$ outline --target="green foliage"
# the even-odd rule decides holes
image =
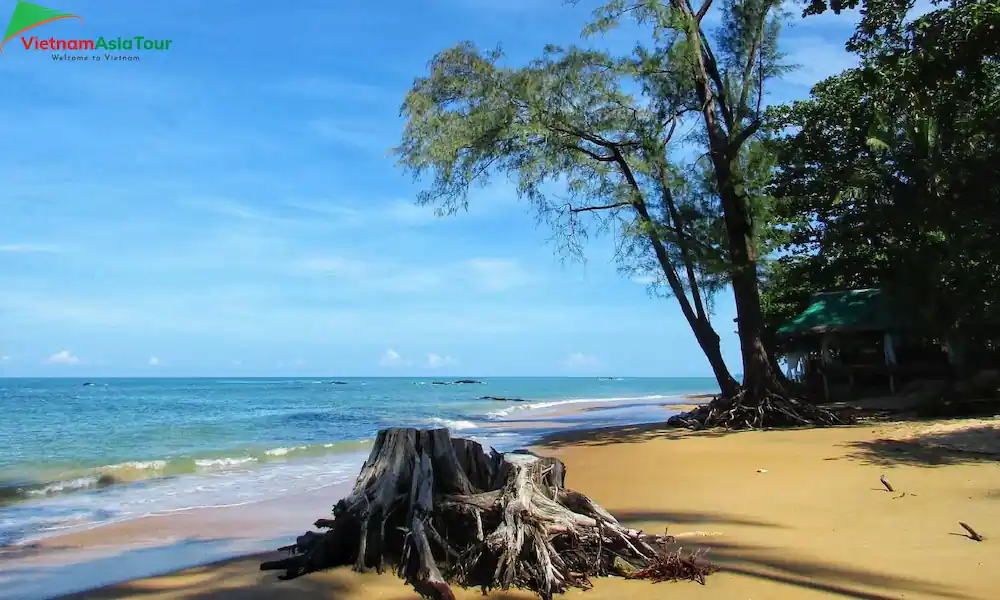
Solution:
[[[765,291],[766,309],[772,323],[787,319],[803,307],[810,293],[823,290],[880,286],[912,302],[915,317],[942,336],[955,328],[1000,319],[1000,204],[1000,61],[1000,3],[994,1],[957,3],[905,24],[897,6],[895,31],[882,30],[865,49],[862,66],[817,84],[810,99],[777,110],[776,118],[792,126],[793,133],[779,142],[779,169],[775,184],[778,217],[790,236],[785,255],[771,266]],[[877,4],[888,15],[893,4]],[[858,32],[868,34],[863,21]]]

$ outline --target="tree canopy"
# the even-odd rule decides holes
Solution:
[[[1000,173],[1000,126],[999,3],[994,2],[957,2],[919,17],[869,47],[860,66],[817,84],[810,98],[780,109],[775,120],[794,130],[777,144],[779,168],[774,183],[780,222],[790,232],[784,254],[770,270],[765,301],[772,324],[803,308],[810,292],[879,286],[902,297],[918,299],[912,315],[941,336],[964,325],[1000,321]]]

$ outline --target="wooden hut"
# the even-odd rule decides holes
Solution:
[[[877,288],[815,293],[805,310],[776,330],[776,337],[789,368],[789,376],[809,384],[821,384],[824,397],[831,398],[831,386],[846,384],[849,393],[854,394],[859,388],[884,389],[886,384],[890,393],[894,393],[901,377],[909,379],[916,375],[924,377],[947,373],[949,369],[949,353],[913,324],[905,307]]]

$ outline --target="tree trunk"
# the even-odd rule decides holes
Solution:
[[[712,153],[723,208],[731,262],[731,280],[738,317],[737,321],[744,371],[742,389],[735,394],[723,396],[696,410],[672,417],[667,423],[677,426],[697,428],[719,426],[738,429],[804,425],[830,425],[844,422],[830,411],[800,401],[792,397],[764,342],[765,327],[759,294],[754,226],[746,199],[738,194],[732,176],[732,169],[723,148]]]
[[[440,600],[455,600],[449,584],[489,589],[517,587],[535,591],[545,600],[572,587],[589,589],[591,577],[617,574],[629,578],[659,581],[686,579],[700,581],[715,568],[702,560],[699,552],[683,555],[671,548],[674,539],[624,528],[615,518],[587,497],[564,487],[565,467],[559,460],[525,453],[488,453],[475,441],[451,438],[447,429],[427,430],[395,428],[381,431],[350,495],[335,505],[332,519],[319,519],[314,525],[327,533],[307,532],[286,548],[293,556],[261,564],[261,570],[285,570],[284,580],[322,569],[350,564],[358,571],[391,567],[424,597]]]
[[[737,321],[744,372],[743,387],[746,392],[755,396],[759,396],[769,391],[784,394],[785,391],[772,366],[772,362],[763,340],[764,324],[756,275],[756,261],[747,259],[743,265],[734,264],[734,271],[732,277],[732,285],[738,317]],[[731,244],[737,241],[730,239]]]
[[[698,342],[709,362],[719,386],[723,397],[734,397],[740,390],[739,384],[731,374],[722,356],[719,336],[708,320],[696,320],[690,323]]]
[[[629,166],[619,154],[619,165],[626,179],[636,193],[636,200],[632,203],[640,221],[648,230],[649,240],[669,286],[697,340],[712,368],[723,396],[731,396],[739,390],[738,384],[732,376],[721,354],[720,339],[709,320],[702,304],[698,286],[690,256],[684,251],[684,261],[693,298],[696,302],[697,309],[691,306],[684,288],[662,241],[656,233],[655,223],[649,213],[638,184]],[[670,196],[665,182],[663,182],[664,193]],[[675,217],[675,225],[679,225],[678,221]]]

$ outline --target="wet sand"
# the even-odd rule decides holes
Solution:
[[[668,598],[733,600],[847,598],[866,599],[996,599],[1000,583],[1000,463],[992,447],[978,453],[958,452],[962,436],[982,435],[981,427],[973,423],[964,429],[944,428],[952,443],[941,444],[942,428],[919,423],[833,428],[829,429],[733,433],[711,432],[687,433],[652,425],[620,427],[550,436],[535,448],[539,453],[557,456],[567,464],[569,486],[587,493],[632,527],[690,535],[690,547],[707,547],[723,571],[712,575],[704,587],[691,582],[657,584],[602,578],[590,592],[571,591],[563,597],[614,600]],[[278,599],[415,600],[417,595],[393,576],[359,575],[341,568],[284,583],[258,569],[259,562],[277,556],[269,552],[113,586],[73,596],[77,600],[110,598],[248,600]],[[203,539],[225,538],[228,525],[213,531],[211,510],[182,526],[198,530],[174,531],[182,540],[195,533]],[[76,536],[74,543],[83,547],[110,542],[114,532],[104,528]],[[958,522],[967,522],[987,538],[977,543],[965,535]],[[490,598],[532,598],[528,593],[492,593]],[[318,515],[305,511],[301,515],[302,531]],[[459,592],[463,600],[482,597],[477,590]],[[888,492],[878,480],[883,474],[896,491]],[[114,569],[114,562],[104,562],[100,567]]]

